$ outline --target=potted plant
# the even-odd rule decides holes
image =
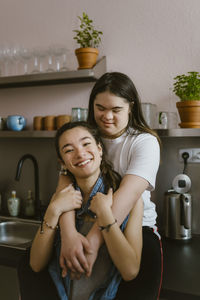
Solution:
[[[78,30],[73,30],[76,34],[74,38],[80,46],[81,47],[77,49],[76,48],[75,53],[77,57],[79,65],[79,69],[85,69],[92,68],[96,63],[97,58],[99,52],[97,48],[101,42],[101,38],[102,32],[95,29],[93,24],[93,20],[89,19],[88,15],[84,12],[83,13],[82,17],[78,16],[79,19],[81,23],[80,25],[80,29]]]
[[[177,102],[176,104],[180,117],[181,120],[180,127],[185,128],[200,128],[200,76],[199,72],[188,72],[187,75],[183,74],[184,75],[179,75],[174,78],[175,82],[174,83],[174,88],[173,90],[176,95],[180,98],[180,102]]]

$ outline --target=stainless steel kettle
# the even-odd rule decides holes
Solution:
[[[165,193],[165,206],[164,210],[165,214],[165,236],[169,238],[181,240],[186,240],[191,239],[192,235],[192,229],[191,231],[192,221],[192,199],[191,194],[187,193],[181,194],[173,190],[169,190],[169,191]]]
[[[181,240],[186,240],[191,239],[192,235],[192,196],[188,191],[190,190],[191,184],[190,178],[184,174],[178,174],[174,179],[172,184],[173,188],[172,190],[168,190],[165,194],[164,214],[165,232],[165,236],[169,238]]]

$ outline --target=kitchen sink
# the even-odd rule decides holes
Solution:
[[[30,247],[32,241],[40,225],[39,223],[23,222],[18,220],[16,221],[1,221],[0,226],[0,246],[2,246],[19,249],[24,249],[24,250]]]

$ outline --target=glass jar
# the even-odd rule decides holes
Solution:
[[[72,115],[71,116],[72,122],[81,121],[82,115],[82,109],[77,107],[76,108],[72,108]]]

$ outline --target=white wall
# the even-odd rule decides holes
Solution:
[[[134,81],[141,96],[142,102],[151,102],[157,104],[159,110],[176,111],[175,104],[177,99],[171,90],[174,76],[192,70],[198,71],[200,63],[200,36],[199,32],[200,22],[199,14],[200,10],[200,0],[100,0],[25,0],[0,0],[0,46],[4,43],[25,45],[29,47],[42,46],[47,46],[53,43],[66,43],[69,49],[70,66],[75,69],[77,65],[73,52],[76,47],[72,30],[77,28],[79,23],[77,18],[84,10],[95,21],[95,25],[104,32],[100,50],[102,55],[107,55],[108,71],[119,71],[127,73]],[[86,108],[92,84],[25,88],[0,90],[0,115],[5,116],[9,114],[21,113],[27,117],[30,125],[34,115],[60,114],[64,112],[70,113],[72,106],[79,105]]]

